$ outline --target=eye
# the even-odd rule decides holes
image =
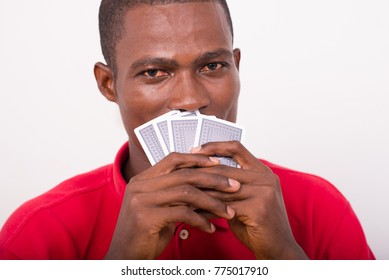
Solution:
[[[225,65],[225,64],[217,62],[211,62],[213,63],[209,63],[199,71],[202,72],[211,72],[216,71],[222,69]]]
[[[142,75],[149,78],[157,78],[166,76],[170,75],[168,73],[162,70],[156,69],[152,69],[142,72],[141,75]]]

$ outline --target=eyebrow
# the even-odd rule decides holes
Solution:
[[[218,58],[222,56],[226,56],[230,57],[233,55],[232,52],[226,49],[216,49],[218,50],[207,52],[206,52],[194,60],[195,65],[196,64],[200,64],[204,62],[212,60]]]
[[[150,65],[160,66],[164,66],[168,65],[174,67],[178,67],[178,63],[174,60],[166,58],[162,58],[156,57],[154,58],[146,58],[140,59],[134,62],[131,66],[132,69],[136,69],[140,67],[144,67]]]
[[[179,67],[179,63],[175,60],[167,58],[159,57],[148,57],[137,60],[131,66],[132,69],[136,69],[140,67],[144,67],[149,65],[160,66],[168,66],[176,68]],[[222,56],[233,56],[232,52],[226,49],[217,49],[217,50],[206,52],[202,54],[194,60],[194,64],[200,64],[207,61],[215,59]]]

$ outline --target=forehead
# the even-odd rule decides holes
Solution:
[[[118,56],[128,55],[132,56],[162,54],[170,56],[174,53],[181,52],[203,52],[212,49],[223,48],[232,50],[232,35],[223,9],[218,3],[212,2],[192,2],[192,3],[157,5],[152,6],[148,5],[139,5],[131,9],[126,13],[124,21],[124,32],[122,38],[118,41],[116,52]]]

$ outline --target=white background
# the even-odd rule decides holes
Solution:
[[[247,128],[246,144],[257,156],[287,167],[319,175],[334,183],[350,201],[364,228],[369,242],[378,259],[389,259],[389,190],[388,175],[389,159],[389,16],[389,0],[338,0],[316,1],[303,0],[243,1],[229,0],[235,27],[235,45],[242,49],[241,76],[242,86],[238,122]],[[0,225],[23,202],[51,188],[66,178],[111,162],[120,146],[127,140],[116,105],[108,102],[98,92],[93,75],[93,64],[101,59],[97,24],[98,0],[81,1],[22,0],[0,2],[0,131]]]
[[[286,260],[278,261],[234,260],[166,260],[162,261],[156,260],[131,261],[127,260],[111,261],[93,261],[89,260],[83,261],[72,260],[48,261],[23,261],[17,260],[0,262],[0,276],[5,276],[1,279],[13,280],[18,279],[61,280],[76,279],[113,280],[118,279],[145,280],[173,280],[177,279],[194,280],[213,280],[226,279],[243,280],[273,279],[282,280],[286,279],[291,280],[328,280],[330,275],[331,280],[361,279],[387,280],[389,275],[389,261],[333,261],[290,261]],[[258,275],[260,271],[262,275]]]

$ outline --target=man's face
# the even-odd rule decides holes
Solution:
[[[240,56],[239,50],[233,50],[231,33],[222,7],[218,4],[211,2],[161,5],[154,6],[142,5],[129,10],[125,19],[125,33],[116,48],[117,75],[115,79],[115,101],[119,106],[124,124],[129,137],[131,149],[141,149],[133,130],[140,125],[162,114],[174,109],[193,111],[199,109],[202,114],[212,115],[234,122],[236,118],[238,98],[240,87],[238,72]]]

